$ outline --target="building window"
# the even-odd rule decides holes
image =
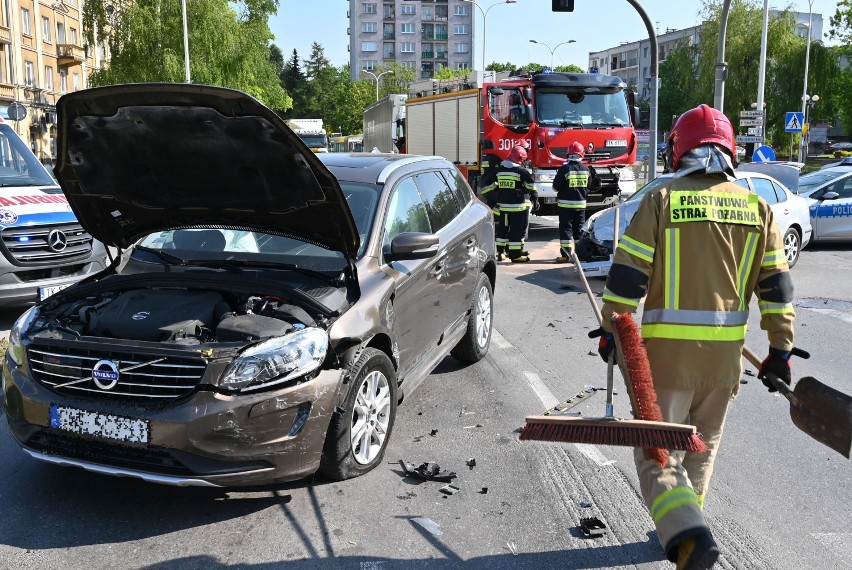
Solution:
[[[375,22],[363,22],[362,25],[362,32],[365,33],[376,33],[377,31],[377,23]]]
[[[30,11],[25,8],[21,8],[22,34],[26,36],[32,36],[31,22],[30,15]]]
[[[646,58],[649,56],[649,47],[644,47],[643,52],[643,57]]]
[[[25,85],[29,87],[35,87],[35,70],[34,63],[30,61],[25,61]]]
[[[400,30],[402,34],[414,34],[415,32],[415,25],[412,23],[408,23],[406,24],[401,24],[400,26]]]
[[[394,58],[394,43],[385,43],[383,47],[383,55],[384,59],[390,59]]]
[[[456,62],[454,66],[455,70],[460,71],[468,70],[470,65],[466,62]]]
[[[64,23],[57,22],[56,27],[57,34],[56,35],[57,43],[61,44],[65,44],[65,27]]]
[[[469,34],[469,29],[468,25],[455,25],[454,28],[454,34],[457,35],[465,35]]]
[[[43,37],[43,42],[51,42],[52,40],[51,33],[52,35],[52,28],[51,23],[49,17],[44,16],[42,17]]]
[[[414,53],[415,51],[415,43],[413,42],[402,42],[401,45],[400,51],[404,53]]]
[[[399,63],[407,69],[411,70],[415,70],[416,68],[416,62],[414,61],[404,61]]]
[[[375,14],[376,12],[376,4],[374,3],[363,3],[362,6],[362,13],[367,14]]]
[[[361,50],[364,52],[376,52],[377,50],[377,42],[362,42],[361,45]]]
[[[45,77],[45,89],[49,91],[53,91],[54,89],[53,67],[49,66],[45,66],[45,71],[44,69]]]
[[[454,43],[455,49],[455,53],[459,53],[463,54],[471,52],[470,51],[470,45],[467,43],[456,43],[455,45]]]
[[[362,69],[368,71],[372,71],[376,69],[377,64],[376,60],[363,60],[362,63]]]
[[[73,90],[76,91],[80,90],[81,86],[80,81],[80,74],[78,73],[74,73],[72,79]]]
[[[415,5],[413,4],[403,4],[401,7],[401,14],[406,15],[414,15],[416,14]]]
[[[454,14],[457,16],[467,16],[469,15],[468,6],[464,5],[456,5],[454,8]]]
[[[67,92],[67,70],[60,70],[59,72],[60,88],[60,92],[65,93]]]

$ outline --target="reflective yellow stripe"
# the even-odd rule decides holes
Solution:
[[[654,501],[650,510],[650,514],[656,525],[667,514],[674,509],[686,505],[692,505],[700,508],[696,494],[691,487],[676,487],[659,495]]]
[[[759,301],[758,304],[761,315],[772,314],[781,314],[794,313],[793,303],[771,303],[763,301]]]
[[[703,510],[704,506],[705,496],[707,495],[701,494],[697,494],[696,497],[698,503],[699,509]]]
[[[633,240],[627,236],[622,236],[622,238],[619,242],[618,248],[631,255],[650,263],[653,261],[653,248],[648,248],[639,242]]]
[[[643,338],[663,338],[681,340],[731,341],[745,340],[747,325],[742,325],[727,327],[692,325],[660,324],[643,324],[641,329]]]
[[[786,255],[784,250],[776,250],[772,251],[765,252],[761,265],[763,267],[771,267],[777,265],[778,262],[782,260],[782,259],[786,261]]]
[[[743,310],[748,306],[748,301],[746,288],[752,266],[754,261],[757,243],[759,237],[757,233],[750,233],[747,237],[743,253],[738,270],[738,291],[740,302],[739,309]]]
[[[664,282],[665,294],[664,307],[667,309],[679,309],[679,229],[670,228],[666,230],[666,252]]]
[[[626,298],[613,294],[612,292],[605,288],[602,296],[603,300],[635,307],[638,307],[641,299],[634,299]]]

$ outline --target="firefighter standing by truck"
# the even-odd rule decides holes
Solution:
[[[557,203],[559,215],[559,225],[560,255],[554,260],[558,263],[566,263],[571,260],[574,243],[580,240],[582,226],[585,221],[586,200],[592,177],[590,170],[581,162],[585,152],[582,144],[576,141],[569,146],[567,153],[567,159],[559,169],[554,177],[552,186],[557,193]]]
[[[521,146],[514,146],[506,159],[502,161],[496,169],[496,174],[491,183],[483,188],[482,194],[496,193],[497,205],[501,219],[496,236],[497,249],[503,248],[513,263],[529,262],[529,256],[524,250],[524,243],[527,230],[530,209],[536,210],[538,206],[537,194],[532,173],[521,164],[527,159],[526,150]]]
[[[751,295],[757,295],[762,327],[768,334],[770,350],[757,375],[770,387],[764,375],[769,371],[789,384],[791,379],[789,356],[802,353],[793,347],[793,288],[780,232],[771,210],[763,199],[731,182],[736,151],[733,126],[721,111],[702,105],[679,116],[669,135],[666,164],[675,178],[645,196],[617,248],[603,295],[603,329],[589,334],[600,337],[599,352],[604,361],[614,349],[609,318],[614,313],[634,313],[645,296],[642,330],[663,421],[695,425],[709,446],[706,453],[672,451],[665,468],[646,458],[642,449],[635,450],[635,459],[642,493],[668,559],[676,563],[679,570],[712,568],[720,552],[701,513],[729,405],[738,392],[742,370],[741,357]]]
[[[497,258],[498,262],[507,259],[506,244],[500,242],[502,216],[497,205],[497,195],[496,174],[501,161],[498,155],[491,153],[485,154],[481,174],[477,184],[482,198],[492,210],[494,220]]]

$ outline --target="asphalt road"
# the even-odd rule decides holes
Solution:
[[[152,568],[156,569],[223,568],[350,568],[362,570],[401,568],[669,569],[637,489],[630,450],[624,448],[518,442],[517,431],[527,414],[537,413],[589,386],[605,386],[605,369],[585,333],[597,325],[579,279],[571,267],[550,262],[557,255],[555,219],[535,220],[529,244],[534,262],[522,265],[500,264],[495,300],[495,337],[488,358],[466,369],[448,358],[400,408],[385,464],[364,477],[339,483],[310,479],[286,485],[240,490],[175,489],[40,464],[26,457],[13,442],[3,420],[0,429],[0,568]],[[719,569],[838,570],[852,567],[852,463],[804,436],[790,422],[786,400],[767,393],[760,382],[748,374],[730,414],[705,513],[723,552]],[[797,288],[797,343],[813,353],[812,360],[794,362],[794,374],[813,376],[851,395],[847,340],[852,329],[852,285],[846,277],[852,269],[852,252],[848,246],[805,249],[793,273]],[[456,474],[457,494],[442,494],[443,483],[406,478],[397,461],[417,464],[429,460]],[[578,529],[580,517],[597,516],[608,526],[605,536],[586,539]],[[762,356],[767,344],[756,317],[750,324],[748,344]],[[603,413],[603,394],[599,392],[580,407],[589,416]],[[627,397],[621,392],[615,398],[616,413],[628,414]],[[5,312],[6,330],[17,314]],[[604,281],[592,278],[592,287],[599,292]]]

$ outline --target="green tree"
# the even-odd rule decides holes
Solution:
[[[570,65],[556,66],[553,70],[557,72],[568,73],[584,73],[587,71],[579,66],[572,64],[568,64]]]
[[[293,109],[301,109],[303,106],[303,100],[305,96],[304,89],[306,82],[306,77],[302,69],[300,59],[297,50],[294,49],[291,56],[284,65],[278,76],[282,85],[285,90],[292,98],[292,106],[287,110],[279,110],[284,118],[291,118],[295,116]]]
[[[267,23],[269,15],[277,9],[277,0],[193,0],[187,4],[188,36],[191,78],[194,83],[224,86],[248,92],[270,107],[276,109],[288,109],[293,101],[281,86],[272,57],[272,36]],[[112,0],[94,0],[83,3],[83,25],[87,47],[105,45],[111,55],[108,66],[91,74],[89,79],[92,86],[141,82],[184,82],[185,76],[181,3],[176,1],[138,0],[131,2],[116,2]]]
[[[674,117],[702,102],[699,92],[695,87],[698,70],[696,64],[697,48],[684,42],[671,52],[661,64],[659,70],[660,86],[658,101],[658,126],[661,133],[669,130]]]

